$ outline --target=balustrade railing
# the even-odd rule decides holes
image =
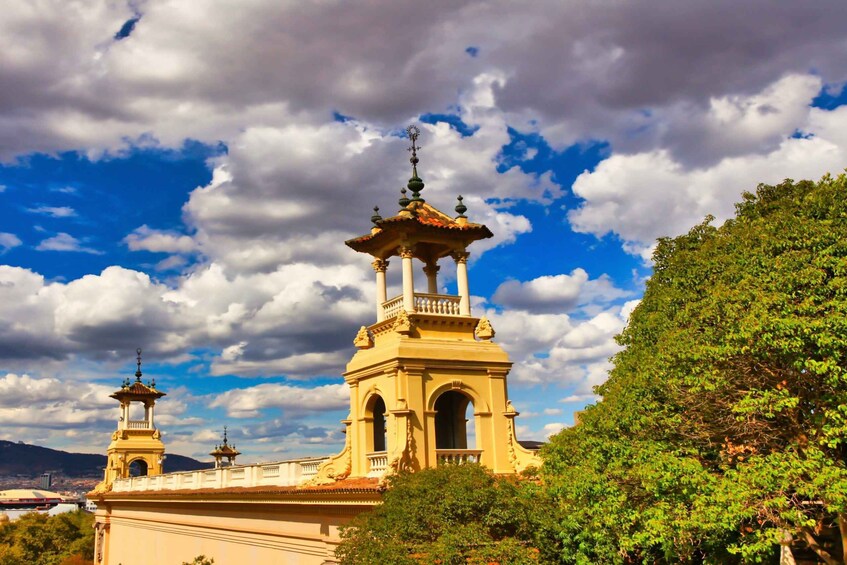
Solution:
[[[117,492],[211,488],[225,488],[229,486],[249,487],[256,486],[297,486],[315,475],[319,465],[329,458],[321,457],[259,464],[227,467],[140,477],[132,477],[113,481],[113,491]]]
[[[385,472],[387,468],[388,460],[386,451],[381,451],[379,452],[374,452],[366,454],[369,464],[369,471],[366,477],[381,477]]]
[[[436,449],[436,456],[438,465],[456,464],[479,463],[482,450],[456,449]]]
[[[460,316],[460,303],[461,297],[457,296],[425,293],[414,293],[414,307],[416,313],[455,316]],[[403,295],[393,298],[383,303],[382,306],[384,314],[386,320],[393,318],[398,315],[403,308]]]
[[[127,420],[127,429],[147,429],[149,426],[149,422],[146,420]]]

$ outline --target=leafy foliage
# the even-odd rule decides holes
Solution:
[[[454,465],[424,470],[413,474],[405,473],[390,477],[383,503],[372,512],[359,515],[351,525],[342,529],[342,541],[336,553],[342,564],[392,563],[397,565],[435,563],[446,564],[535,564],[549,561],[555,554],[554,522],[539,503],[541,494],[535,481],[494,476],[478,465]]]
[[[214,558],[208,558],[204,555],[199,555],[190,562],[183,562],[182,565],[214,565]]]
[[[93,563],[94,547],[93,515],[80,510],[53,516],[35,512],[25,514],[15,521],[0,524],[0,562],[4,565],[63,565]]]
[[[559,529],[563,562],[586,563],[656,561],[729,563],[770,561],[781,543],[812,551],[825,562],[842,562],[845,549],[837,528],[847,537],[847,297],[847,178],[842,177],[759,186],[755,194],[745,194],[734,219],[714,228],[711,217],[681,237],[660,240],[654,255],[655,271],[619,342],[625,348],[614,357],[609,380],[596,390],[604,399],[583,413],[580,426],[561,432],[546,449],[543,477],[564,513]]]

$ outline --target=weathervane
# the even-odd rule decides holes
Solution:
[[[140,381],[142,376],[141,367],[142,358],[141,357],[142,351],[141,347],[136,350],[137,354],[137,370],[135,374],[135,377],[136,375],[138,381]]]
[[[412,144],[408,149],[412,154],[410,161],[413,167],[412,176],[407,184],[408,188],[412,191],[413,201],[424,201],[420,196],[420,191],[424,189],[424,184],[418,176],[416,166],[419,161],[417,154],[417,150],[421,148],[416,143],[420,133],[419,127],[411,125],[406,128],[406,132]]]

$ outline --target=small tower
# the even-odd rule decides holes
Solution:
[[[350,417],[345,421],[347,441],[344,451],[323,464],[316,480],[320,482],[346,477],[376,477],[403,469],[414,470],[449,463],[478,462],[498,473],[514,473],[540,463],[534,452],[524,449],[516,440],[514,419],[517,415],[507,396],[506,377],[512,365],[505,351],[493,341],[494,331],[488,319],[472,317],[467,266],[470,244],[493,235],[486,226],[468,221],[462,197],[458,199],[455,219],[428,204],[421,196],[424,185],[417,172],[418,129],[411,125],[407,130],[411,144],[412,175],[407,186],[413,197],[409,199],[404,187],[396,216],[384,218],[375,212],[371,232],[345,242],[353,250],[371,255],[376,276],[376,323],[361,327],[353,343],[359,349],[347,366],[344,376],[351,389]],[[440,260],[450,257],[455,264],[458,296],[440,294],[437,279]],[[386,273],[390,258],[401,257],[402,295],[389,299],[386,294]],[[416,292],[414,280],[414,260],[423,264],[427,292]]]
[[[155,379],[147,384],[142,383],[141,360],[142,349],[137,349],[137,369],[134,383],[128,377],[122,384],[122,388],[109,396],[120,402],[120,412],[117,429],[112,435],[112,440],[107,449],[107,465],[102,485],[108,488],[115,479],[133,476],[156,475],[161,474],[165,450],[160,433],[154,423],[154,407],[156,400],[166,395],[155,388]]]
[[[236,450],[234,445],[230,446],[228,443],[227,434],[227,427],[224,426],[223,440],[221,445],[216,445],[214,450],[209,454],[215,458],[215,468],[220,468],[226,466],[233,466],[236,457],[241,454]],[[223,461],[225,457],[227,461]]]

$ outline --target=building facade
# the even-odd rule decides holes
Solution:
[[[343,376],[350,388],[350,415],[345,419],[346,441],[343,451],[331,456],[257,465],[217,465],[215,469],[162,475],[160,465],[164,450],[152,421],[153,403],[164,394],[140,382],[140,358],[136,381],[111,396],[121,402],[123,416],[109,449],[109,463],[104,480],[91,495],[97,500],[95,563],[117,565],[180,563],[201,554],[215,559],[216,564],[245,563],[332,564],[340,528],[356,515],[379,504],[386,475],[447,464],[480,463],[496,473],[517,473],[540,462],[534,451],[523,448],[514,434],[517,414],[508,399],[507,378],[512,362],[494,339],[495,332],[487,319],[472,316],[467,265],[471,243],[493,236],[486,226],[470,222],[460,195],[455,217],[443,213],[422,199],[424,184],[417,174],[417,128],[410,127],[412,176],[399,201],[399,213],[383,219],[376,208],[370,233],[346,242],[353,250],[372,255],[376,282],[375,302],[376,322],[361,328],[353,340],[357,349]],[[456,268],[458,296],[439,294],[440,262]],[[402,294],[388,299],[385,275],[390,262],[398,262],[402,275]],[[140,401],[145,407],[145,425],[133,424],[125,405]],[[427,292],[416,292],[415,262],[422,265]],[[142,459],[147,465],[144,476],[130,477],[129,464]],[[150,436],[131,433],[138,428]]]

